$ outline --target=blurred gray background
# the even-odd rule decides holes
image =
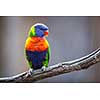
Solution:
[[[54,17],[50,16],[28,17],[22,17],[18,16],[16,17],[12,17],[8,16],[10,17],[0,17],[0,64],[0,77],[3,77],[15,75],[24,71],[28,70],[28,66],[26,61],[25,58],[24,51],[24,47],[25,41],[27,37],[27,34],[31,26],[36,23],[42,23],[46,24],[49,28],[50,33],[47,39],[49,41],[51,49],[51,54],[50,65],[56,64],[61,62],[73,60],[84,56],[90,53],[96,49],[100,46],[100,17],[69,17],[63,16],[65,17],[60,16]],[[79,71],[77,72],[73,72],[57,76],[39,81],[38,82],[85,82],[100,82],[100,77],[99,79],[100,73],[100,62],[92,67],[86,70]]]

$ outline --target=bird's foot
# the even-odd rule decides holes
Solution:
[[[26,77],[33,76],[34,70],[35,69],[29,69],[28,73],[27,73]]]
[[[44,71],[46,71],[46,66],[43,66],[41,70]]]

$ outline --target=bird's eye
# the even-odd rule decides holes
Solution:
[[[40,30],[43,30],[41,27]]]

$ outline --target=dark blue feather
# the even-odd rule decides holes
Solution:
[[[45,59],[46,57],[47,50],[41,52],[35,51],[34,52],[26,50],[26,56],[28,56],[28,61],[31,61],[32,63],[33,69],[38,69],[42,68],[43,64],[43,61],[47,60]]]

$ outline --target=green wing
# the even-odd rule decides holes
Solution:
[[[48,67],[50,56],[51,51],[50,53],[50,47],[49,47],[47,52],[46,55],[45,61],[43,61],[43,66]]]
[[[32,63],[32,61],[30,61],[28,56],[26,54],[26,50],[24,50],[24,54],[26,58],[27,62],[29,66],[29,68],[33,68]]]

